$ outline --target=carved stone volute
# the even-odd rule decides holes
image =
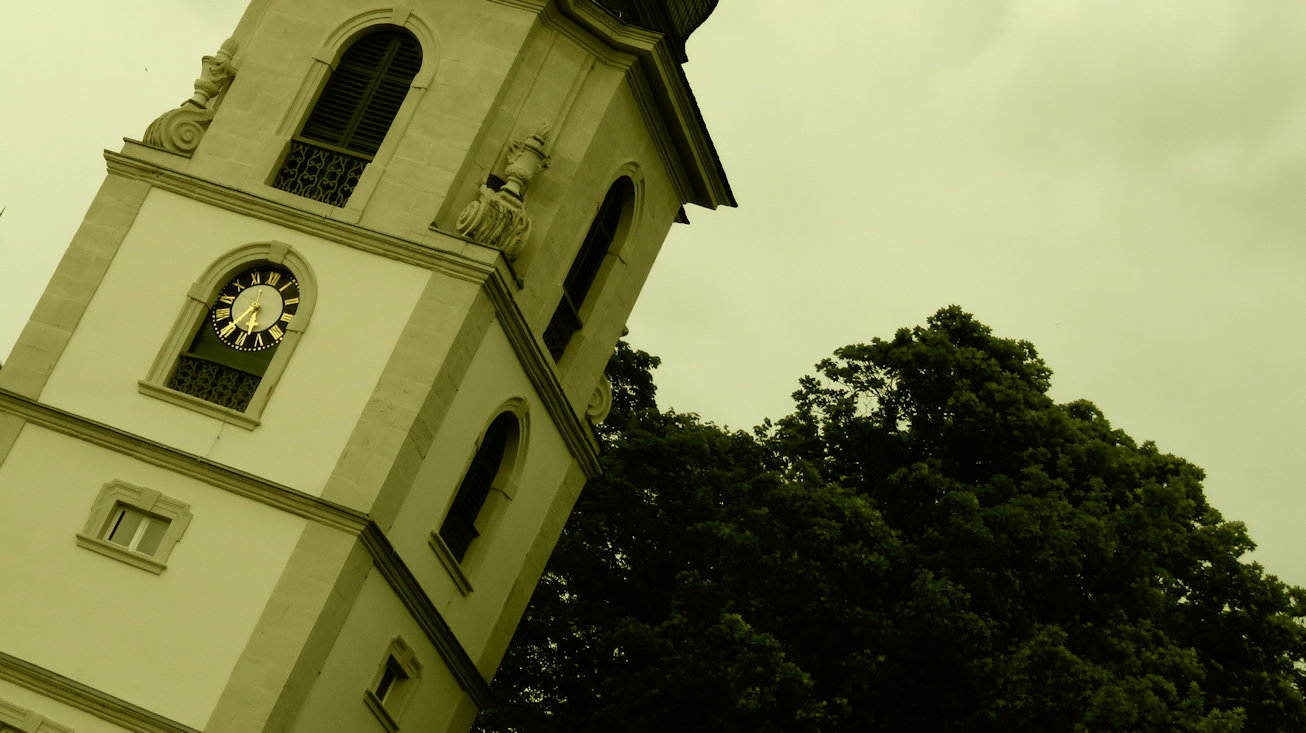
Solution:
[[[143,143],[189,157],[195,150],[215,115],[220,96],[224,92],[236,75],[236,67],[231,63],[239,44],[233,39],[227,39],[216,55],[203,57],[201,75],[194,83],[194,94],[178,108],[166,112],[151,123],[144,136]]]
[[[510,261],[516,260],[523,250],[530,231],[530,221],[525,211],[525,195],[534,176],[548,167],[549,161],[546,151],[550,130],[547,121],[542,120],[532,134],[511,144],[506,157],[505,183],[497,190],[481,185],[478,199],[465,206],[454,226],[460,233],[476,242],[500,249]]]
[[[610,413],[613,402],[612,384],[606,375],[602,375],[586,409],[586,415],[593,424],[602,423]]]

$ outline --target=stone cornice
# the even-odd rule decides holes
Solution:
[[[355,534],[361,533],[368,522],[366,514],[268,480],[230,468],[205,458],[121,430],[36,401],[8,390],[0,389],[0,412],[12,414],[27,422],[143,461],[316,522]]]
[[[201,733],[196,729],[179,723],[39,666],[4,653],[0,651],[0,679],[39,693],[59,702],[91,714],[124,729],[146,733]]]
[[[360,226],[320,216],[243,191],[219,185],[134,156],[105,150],[105,156],[109,173],[148,183],[152,186],[222,209],[246,215],[357,249],[474,282],[481,282],[490,268],[485,263],[428,245],[388,235]]]
[[[223,209],[260,219],[363,251],[403,262],[481,285],[491,299],[499,320],[523,368],[573,455],[591,477],[598,475],[597,444],[592,432],[569,402],[552,362],[525,319],[515,300],[512,274],[504,258],[496,253],[496,264],[489,264],[432,246],[388,235],[355,225],[305,213],[298,209],[239,190],[215,184],[133,156],[105,151],[109,173],[144,182],[158,188]],[[455,236],[435,231],[432,238],[449,238]]]
[[[369,523],[359,539],[370,553],[377,568],[438,651],[459,684],[472,698],[480,709],[493,705],[493,697],[488,684],[447,623],[422,588],[419,582],[399,556],[385,535],[375,523]]]
[[[612,50],[633,56],[638,60],[630,77],[632,86],[646,113],[655,111],[661,115],[661,124],[652,128],[664,127],[675,152],[671,159],[680,163],[669,167],[674,172],[687,177],[690,190],[682,191],[682,200],[708,208],[715,208],[720,205],[735,206],[735,201],[723,168],[683,71],[668,42],[659,33],[627,25],[600,8],[593,0],[557,0],[556,6],[563,15],[605,42]]]

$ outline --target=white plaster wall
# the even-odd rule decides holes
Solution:
[[[304,527],[305,520],[121,454],[28,424],[0,469],[0,650],[199,729],[210,715]],[[158,575],[78,546],[74,536],[83,530],[101,486],[115,478],[152,489],[190,505],[193,518]]]
[[[474,659],[478,658],[501,613],[505,599],[518,577],[521,565],[538,534],[554,496],[574,459],[533,389],[498,321],[491,325],[417,475],[411,492],[388,535],[399,553]],[[431,532],[439,530],[482,431],[504,403],[513,397],[527,401],[527,430],[516,493],[492,531],[474,540],[462,565],[474,589],[468,597],[461,594],[427,542]]]
[[[313,494],[319,494],[375,384],[430,274],[417,268],[156,189],[151,191],[49,380],[41,400],[55,406]],[[185,303],[188,290],[212,262],[237,246],[267,240],[285,241],[307,259],[318,280],[318,302],[307,329],[269,399],[260,425],[251,431],[139,393],[137,384],[147,373]]]
[[[386,730],[364,702],[364,693],[371,685],[394,637],[399,636],[413,648],[416,659],[421,666],[420,677],[398,722],[401,730],[429,732],[466,729],[466,725],[451,728],[459,707],[465,707],[466,696],[434,647],[378,572],[372,569],[292,729],[293,733],[321,733],[325,731],[346,731],[360,733]]]

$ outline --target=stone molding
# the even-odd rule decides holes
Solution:
[[[236,76],[236,69],[232,62],[238,46],[234,38],[228,38],[214,56],[203,56],[201,75],[194,83],[194,94],[179,107],[164,113],[150,124],[142,138],[145,144],[187,157],[193,154],[215,116],[221,96]]]
[[[494,704],[494,698],[487,682],[416,578],[398,555],[386,536],[375,523],[370,523],[360,535],[360,540],[373,558],[375,565],[440,654],[461,687],[468,693],[479,708],[483,709]]]
[[[0,412],[13,415],[28,423],[120,453],[315,522],[358,535],[369,520],[366,514],[285,486],[227,467],[205,458],[93,421],[36,401],[8,390],[0,389]]]
[[[4,653],[0,651],[0,678],[64,704],[87,712],[124,729],[146,733],[201,733],[198,729],[187,726],[39,666]]]
[[[543,8],[539,15],[545,25],[565,34],[592,52],[602,62],[617,69],[630,69],[626,77],[681,200],[713,209],[720,205],[737,206],[714,145],[675,52],[659,33],[623,23],[590,0],[560,0]],[[568,28],[572,24],[588,32],[580,36]],[[600,41],[602,46],[592,42],[590,38]]]

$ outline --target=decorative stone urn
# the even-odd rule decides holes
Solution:
[[[454,226],[458,232],[472,240],[501,250],[510,261],[515,261],[523,251],[530,232],[531,224],[525,210],[525,198],[527,189],[535,175],[548,167],[549,161],[545,151],[550,133],[549,122],[542,120],[532,134],[511,144],[506,157],[505,183],[496,190],[483,184],[480,188],[478,199],[470,203],[462,210]]]

